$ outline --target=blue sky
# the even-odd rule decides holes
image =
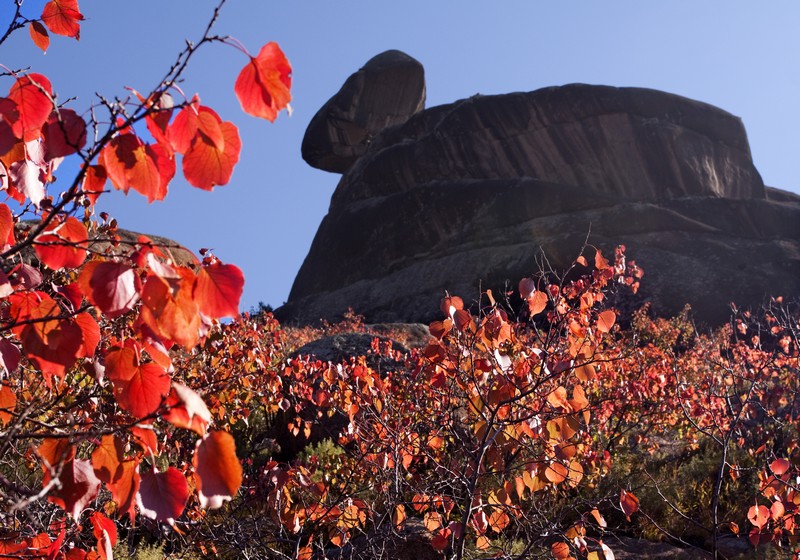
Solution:
[[[308,121],[349,75],[375,54],[396,47],[419,59],[426,68],[428,107],[473,95],[522,91],[575,82],[657,88],[714,104],[744,119],[756,165],[767,184],[800,193],[800,62],[800,3],[790,0],[757,3],[740,0],[601,1],[575,0],[569,2],[514,0],[493,3],[454,0],[387,2],[376,0],[341,1],[303,0],[280,2],[228,0],[216,28],[217,34],[236,36],[254,55],[267,41],[278,41],[294,67],[293,116],[281,115],[275,125],[243,114],[233,94],[233,83],[246,58],[233,48],[215,44],[200,52],[187,73],[182,87],[188,95],[198,92],[203,102],[239,127],[244,149],[230,184],[210,193],[198,191],[176,178],[165,201],[151,205],[135,193],[102,195],[100,205],[126,228],[170,237],[195,250],[210,246],[223,261],[240,265],[247,279],[241,309],[263,302],[277,306],[286,300],[295,275],[326,212],[339,176],[310,168],[300,158],[300,144]],[[41,54],[23,29],[0,48],[0,63],[13,68],[27,67],[50,78],[61,99],[78,97],[69,105],[80,113],[96,102],[95,91],[109,97],[126,95],[125,85],[145,92],[157,84],[187,39],[199,39],[216,2],[205,0],[80,0],[85,17],[80,42],[55,36],[46,55]],[[45,2],[25,0],[22,13],[37,16]],[[9,20],[13,1],[0,0],[0,26]],[[5,92],[12,82],[7,77],[0,91]]]

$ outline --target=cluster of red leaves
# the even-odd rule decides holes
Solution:
[[[226,405],[251,409],[257,403],[235,395],[246,385],[249,397],[261,395],[259,405],[285,419],[291,437],[313,440],[317,424],[344,423],[336,445],[347,451],[337,456],[336,466],[311,452],[302,459],[286,465],[273,460],[249,475],[244,484],[254,487],[253,499],[266,500],[269,516],[276,529],[273,545],[284,551],[288,543],[298,558],[310,558],[330,546],[342,546],[357,536],[388,525],[390,531],[401,532],[410,524],[422,524],[433,547],[444,552],[468,541],[488,551],[497,537],[524,526],[543,503],[558,503],[585,483],[602,477],[609,465],[608,457],[594,449],[592,407],[587,395],[606,366],[597,349],[614,329],[616,314],[597,305],[625,273],[603,262],[578,280],[561,285],[540,280],[548,302],[540,311],[546,326],[513,321],[490,297],[490,305],[473,315],[455,295],[442,301],[443,319],[429,326],[435,341],[409,355],[400,355],[389,345],[376,342],[369,356],[355,356],[339,364],[297,355],[284,364],[261,370],[257,377],[244,376],[246,382],[225,395]],[[588,507],[578,522],[564,520],[569,551],[605,554],[606,545],[587,536],[587,531],[607,524],[597,507]],[[259,355],[263,369],[270,353],[248,342],[245,357],[238,342],[234,354],[239,363],[252,364]],[[636,495],[621,489],[616,506],[628,517],[637,511]],[[220,350],[202,369],[233,362],[221,341]],[[369,364],[378,358],[402,365],[401,369],[376,369]],[[226,342],[251,338],[241,330],[225,337]],[[290,338],[271,331],[272,343]]]
[[[175,526],[180,517],[220,507],[237,494],[243,477],[233,438],[226,430],[210,430],[215,420],[202,395],[175,366],[176,352],[190,351],[219,329],[220,318],[237,318],[244,279],[240,269],[207,253],[202,260],[177,262],[170,254],[143,236],[134,242],[121,240],[114,223],[97,223],[93,206],[107,183],[127,193],[131,188],[153,201],[163,199],[176,172],[176,154],[182,155],[182,174],[191,185],[206,190],[228,183],[242,147],[236,127],[194,98],[177,106],[165,88],[138,98],[132,109],[117,108],[106,131],[89,111],[89,123],[73,110],[57,105],[51,82],[40,73],[16,74],[6,97],[0,98],[0,190],[17,204],[0,204],[0,424],[4,429],[0,441],[4,453],[27,443],[26,460],[42,469],[41,488],[34,490],[17,481],[2,480],[6,490],[19,496],[11,511],[44,498],[67,513],[46,532],[31,535],[25,526],[8,526],[0,530],[0,553],[52,558],[109,558],[117,539],[116,525],[108,516],[133,522],[137,514]],[[271,42],[242,69],[234,90],[245,112],[272,120],[290,101],[291,67],[278,46]],[[46,50],[50,33],[78,38],[83,17],[75,0],[50,0],[29,29],[36,46]],[[84,161],[78,178],[55,198],[47,194],[61,159],[76,155]],[[68,543],[82,531],[82,519],[88,518],[97,543],[94,551]],[[18,227],[24,216],[38,219],[26,229]],[[135,128],[140,121],[145,122],[150,140]],[[187,444],[173,445],[186,440],[179,430],[194,434]],[[89,128],[99,140],[87,145]]]

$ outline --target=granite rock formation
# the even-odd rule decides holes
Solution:
[[[342,87],[314,116],[304,137],[301,150],[303,159],[314,167],[328,171],[343,173],[360,157],[365,154],[375,136],[387,127],[405,122],[410,117],[424,108],[425,100],[424,69],[420,63],[406,54],[396,50],[389,50],[373,57],[358,71],[349,77]]]
[[[477,299],[481,289],[512,285],[537,269],[536,258],[543,251],[554,270],[567,268],[586,240],[610,254],[616,244],[626,244],[629,255],[647,271],[640,293],[662,314],[676,313],[688,302],[699,320],[717,324],[728,318],[730,301],[757,306],[767,295],[800,295],[800,195],[765,187],[752,161],[745,131],[740,119],[710,105],[655,90],[576,84],[524,93],[475,97],[425,110],[378,133],[358,160],[347,166],[286,304],[277,314],[283,319],[307,322],[323,317],[334,320],[350,306],[371,321],[428,321],[438,316],[438,302],[446,290],[467,300]]]

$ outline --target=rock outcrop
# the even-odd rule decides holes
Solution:
[[[390,50],[373,57],[358,71],[349,77],[342,87],[314,116],[307,130],[302,145],[302,158],[314,167],[328,171],[343,173],[360,157],[365,154],[375,136],[388,127],[405,122],[410,117],[424,108],[425,100],[424,69],[418,61],[398,50]]]
[[[503,287],[537,271],[537,257],[543,251],[554,270],[568,267],[586,240],[610,253],[617,244],[626,244],[630,256],[647,271],[640,293],[662,314],[676,313],[688,302],[700,320],[718,324],[729,316],[729,302],[758,305],[766,295],[800,295],[800,195],[765,187],[752,161],[746,134],[740,119],[708,104],[653,90],[576,84],[524,93],[475,97],[421,112],[381,132],[342,177],[285,306],[278,311],[279,317],[302,322],[335,318],[351,307],[371,321],[428,321],[438,316],[438,302],[446,290],[469,300],[477,298],[481,289]]]

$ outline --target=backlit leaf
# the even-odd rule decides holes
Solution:
[[[162,472],[149,471],[141,475],[137,501],[141,514],[148,518],[171,523],[182,514],[189,496],[189,488],[185,477],[180,471],[173,467],[169,467],[166,471]]]
[[[45,151],[45,160],[48,161],[73,154],[80,150],[86,144],[86,122],[71,109],[61,109],[57,112],[52,112],[43,128]]]
[[[97,478],[89,460],[75,459],[64,464],[59,476],[60,488],[53,491],[48,495],[48,501],[58,505],[71,514],[73,518],[78,519],[82,511],[94,500],[98,493],[102,482]]]
[[[771,514],[770,510],[766,506],[760,505],[754,505],[749,508],[747,517],[752,524],[759,529],[766,525],[770,518]]]
[[[79,39],[80,33],[80,23],[84,18],[79,9],[77,0],[50,0],[44,7],[41,17],[43,22],[51,32],[60,35]]]
[[[63,268],[76,268],[82,265],[86,258],[88,233],[83,223],[72,217],[68,217],[62,221],[53,220],[36,240],[35,251],[41,262],[53,270],[59,270]]]
[[[165,404],[170,408],[163,416],[165,420],[178,427],[192,430],[202,436],[206,434],[207,427],[211,420],[211,413],[203,400],[195,391],[180,383],[173,382],[171,391]]]
[[[105,358],[106,374],[113,384],[116,399],[122,408],[128,411],[136,418],[144,418],[155,412],[159,408],[169,392],[171,381],[166,371],[160,366],[154,363],[141,364],[135,352],[128,348],[121,348],[117,347],[108,351]]]
[[[611,329],[615,323],[616,319],[616,315],[612,310],[607,310],[602,312],[598,315],[597,322],[597,329],[599,332],[608,333]]]
[[[17,79],[10,89],[8,97],[16,103],[19,118],[11,125],[14,135],[26,142],[40,138],[40,130],[47,120],[53,110],[52,87],[48,79],[41,74],[31,73]]]
[[[0,425],[4,425],[7,426],[13,417],[13,413],[15,409],[17,401],[16,394],[9,386],[2,384],[0,387]]]
[[[48,49],[50,42],[49,36],[46,28],[40,21],[32,21],[29,26],[29,32],[34,44],[44,52]]]
[[[14,223],[13,216],[10,209],[7,205],[0,203],[0,251],[5,247],[13,246],[15,244],[14,227]]]
[[[122,473],[122,464],[124,460],[123,451],[123,443],[119,438],[111,434],[107,434],[102,437],[100,445],[96,446],[92,453],[92,464],[96,475],[102,482],[109,483],[118,480]]]
[[[239,313],[238,307],[243,289],[244,281],[243,273],[238,267],[229,264],[225,265],[217,262],[210,265],[202,267],[198,273],[194,286],[193,295],[195,301],[203,314],[211,318],[232,317],[237,317]]]
[[[219,144],[213,139],[200,131],[183,157],[182,167],[185,178],[192,186],[205,190],[212,190],[214,186],[227,184],[230,180],[234,168],[239,159],[241,144],[237,127],[229,122],[220,122],[219,127],[220,139]]]
[[[639,509],[639,500],[634,494],[623,489],[620,490],[620,506],[627,519],[630,520],[630,516]]]
[[[88,300],[110,318],[114,318],[124,314],[131,310],[139,300],[139,294],[141,290],[141,282],[138,275],[134,269],[126,263],[110,261],[94,261],[89,263],[82,269],[78,282],[81,289]]]
[[[209,509],[215,509],[220,507],[235,496],[242,482],[242,469],[236,454],[234,439],[228,432],[216,431],[208,434],[199,442],[194,456],[193,463],[198,479],[198,495],[201,507]]]
[[[251,57],[249,62],[241,71],[237,78],[235,85],[235,93],[244,111],[251,115],[269,120],[274,121],[279,111],[287,107],[291,99],[291,66],[276,42],[270,42],[262,47],[257,57]]]
[[[117,531],[115,523],[100,512],[95,512],[89,517],[93,528],[93,534],[97,540],[97,549],[100,553],[100,558],[107,560],[113,560],[113,554],[112,550],[117,541]]]

